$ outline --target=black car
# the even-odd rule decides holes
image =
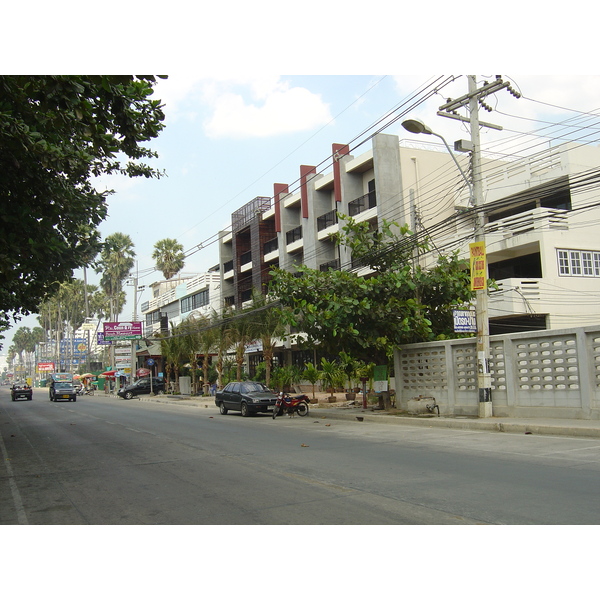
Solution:
[[[252,381],[247,381],[243,382],[231,382],[226,385],[223,390],[217,392],[215,398],[215,403],[219,408],[221,414],[225,415],[230,410],[240,411],[243,417],[249,416],[258,412],[267,412],[272,411],[277,399],[277,393],[271,390],[261,383]]]
[[[69,381],[56,381],[51,386],[49,390],[49,400],[55,402],[59,400],[77,401],[77,391],[73,383]]]
[[[152,377],[152,390],[151,387],[150,378],[146,377],[138,380],[131,384],[122,387],[117,393],[118,396],[128,399],[141,395],[153,393],[160,394],[164,393],[165,387],[164,380],[157,377]]]
[[[11,389],[11,397],[12,401],[16,401],[18,399],[32,400],[32,388],[25,383],[14,383]]]

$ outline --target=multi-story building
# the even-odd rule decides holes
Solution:
[[[500,167],[486,169],[484,175],[485,237],[490,277],[496,281],[497,289],[489,292],[490,333],[494,334],[541,329],[556,329],[597,324],[600,320],[600,242],[598,235],[600,208],[597,198],[597,188],[600,181],[600,147],[568,143]],[[459,223],[453,235],[464,241],[457,245],[463,251],[470,223]]]
[[[447,253],[456,248],[467,257],[475,226],[467,188],[448,151],[435,144],[416,144],[399,140],[397,136],[380,134],[372,138],[372,149],[354,158],[348,146],[333,144],[331,172],[321,173],[313,166],[301,165],[299,181],[292,190],[288,184],[274,183],[272,197],[258,197],[232,214],[232,230],[220,234],[221,300],[224,305],[240,306],[249,299],[253,288],[263,290],[273,265],[293,272],[300,263],[316,269],[351,268],[352,258],[348,249],[336,245],[329,235],[340,230],[340,213],[379,227],[384,219],[409,224],[413,233],[430,235],[431,247]],[[490,333],[556,328],[599,323],[600,243],[595,235],[600,209],[593,204],[600,156],[600,148],[570,144],[551,149],[522,160],[509,160],[483,155],[483,166],[486,219],[485,233],[490,277],[497,281],[497,290],[490,290]],[[468,171],[468,155],[457,156],[464,171]],[[424,263],[435,260],[435,251],[422,256]]]
[[[252,288],[261,289],[269,280],[269,271],[274,265],[293,272],[301,263],[315,269],[348,268],[351,264],[351,257],[347,248],[336,245],[330,235],[340,230],[339,214],[352,216],[357,221],[370,221],[375,228],[385,220],[416,225],[416,208],[412,203],[414,198],[403,192],[404,170],[418,170],[421,161],[427,162],[427,171],[438,173],[433,185],[448,194],[462,195],[457,190],[456,179],[451,158],[445,152],[424,150],[419,146],[401,147],[396,136],[379,134],[373,138],[372,149],[355,158],[351,154],[348,146],[333,144],[333,167],[330,173],[317,173],[317,167],[301,165],[298,183],[293,191],[288,184],[274,183],[273,197],[258,197],[232,214],[232,231],[220,233],[220,256],[223,304],[237,306],[250,299]],[[453,203],[432,215],[432,223],[442,219],[455,211]]]
[[[220,275],[217,267],[206,273],[170,280],[155,282],[149,286],[152,292],[153,298],[140,306],[144,322],[144,333],[148,337],[162,329],[169,329],[171,322],[174,326],[192,315],[197,316],[209,316],[212,310],[219,311],[220,303]]]

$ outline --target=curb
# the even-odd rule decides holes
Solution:
[[[366,423],[380,423],[428,428],[437,427],[451,429],[505,433],[543,435],[591,438],[600,438],[600,428],[561,424],[543,424],[525,421],[516,423],[511,421],[504,421],[497,417],[492,417],[488,419],[431,417],[426,418],[384,414],[377,414],[372,411],[337,408],[318,408],[310,405],[310,415],[323,419],[342,420]],[[211,396],[207,401],[176,396],[162,395],[151,397],[147,396],[131,398],[141,402],[151,402],[204,409],[211,408],[217,409]],[[118,396],[106,396],[117,399]]]
[[[600,438],[600,429],[591,427],[579,427],[575,425],[552,424],[543,424],[528,422],[518,423],[503,421],[493,417],[492,420],[438,418],[434,417],[426,418],[371,414],[367,412],[357,413],[337,413],[327,409],[322,414],[322,418],[330,418],[344,420],[353,420],[358,421],[357,417],[362,417],[361,422],[376,422],[417,427],[436,427],[452,429],[496,432],[503,433],[549,435],[575,437]],[[313,414],[317,414],[319,409],[315,409]]]

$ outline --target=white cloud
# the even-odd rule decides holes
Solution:
[[[267,76],[249,79],[211,80],[203,83],[203,99],[212,112],[204,124],[207,136],[213,138],[235,138],[266,137],[299,131],[305,131],[327,123],[332,119],[328,104],[324,103],[320,95],[312,93],[307,88],[293,87],[278,77]]]

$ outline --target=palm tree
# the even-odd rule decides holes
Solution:
[[[204,317],[198,318],[192,315],[179,324],[177,328],[177,333],[182,334],[181,342],[183,347],[183,351],[187,357],[190,366],[192,389],[192,393],[197,393],[197,387],[196,378],[198,362],[197,355],[203,350],[206,343],[204,327],[208,326],[208,319]],[[208,364],[205,370],[205,381],[206,383]]]
[[[200,341],[200,352],[203,357],[202,363],[204,387],[203,395],[209,395],[209,387],[208,374],[210,357],[211,353],[218,352],[220,337],[220,327],[215,321],[203,316],[202,321],[202,328],[199,333]]]
[[[178,335],[181,331],[180,326],[175,326],[171,322],[171,334],[159,334],[161,350],[161,353],[164,358],[165,365],[167,389],[171,388],[169,385],[172,374],[175,380],[174,385],[177,392],[179,388],[179,372],[181,364],[186,355],[186,350],[184,346],[183,337]]]
[[[234,341],[233,336],[233,332],[230,328],[227,321],[223,318],[213,309],[210,318],[212,323],[216,324],[215,331],[215,349],[217,353],[216,369],[217,373],[217,386],[220,390],[223,386],[224,361],[227,351],[232,345]]]
[[[98,263],[95,269],[97,273],[103,273],[99,284],[111,301],[111,319],[117,320],[125,302],[125,295],[122,289],[123,282],[133,267],[135,254],[133,241],[127,234],[117,232],[110,235],[105,239]]]
[[[248,315],[248,309],[241,309],[234,313],[228,326],[229,333],[235,345],[236,377],[238,381],[242,379],[243,364],[246,351],[246,346],[254,339],[253,332],[253,326],[250,315]]]
[[[315,386],[317,382],[321,379],[322,375],[320,370],[311,363],[309,362],[305,364],[305,368],[302,374],[303,379],[307,380],[312,386],[312,399],[314,403],[316,401],[315,394]]]
[[[156,268],[163,273],[166,280],[170,279],[184,268],[185,261],[185,257],[182,245],[176,239],[166,238],[156,242],[152,256],[155,261]]]
[[[283,336],[287,332],[277,308],[277,310],[269,306],[268,298],[259,292],[253,291],[252,299],[251,328],[251,334],[253,338],[261,340],[265,365],[265,383],[268,388],[270,384],[272,362],[274,355],[274,351],[277,339]]]

